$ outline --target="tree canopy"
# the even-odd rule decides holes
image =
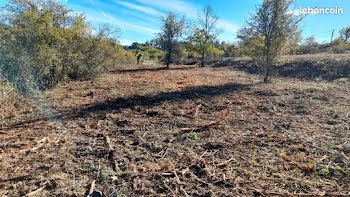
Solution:
[[[185,18],[183,17],[179,19],[178,20],[176,16],[173,12],[169,12],[167,16],[162,18],[162,22],[161,31],[158,35],[158,41],[160,46],[166,53],[164,60],[165,63],[168,69],[171,63],[174,62],[174,57],[179,55],[182,51],[181,51],[179,43],[179,39],[183,34],[185,23]]]
[[[238,38],[243,46],[245,46],[249,53],[265,71],[264,81],[267,82],[271,76],[272,66],[277,62],[278,58],[283,52],[288,43],[288,41],[293,39],[297,34],[298,36],[300,30],[298,25],[302,18],[293,14],[289,10],[290,6],[294,3],[294,0],[264,0],[257,8],[256,13],[252,15],[250,19],[247,23],[247,27],[241,29],[238,34]]]
[[[217,27],[219,18],[215,13],[212,7],[210,6],[206,6],[199,15],[198,20],[199,21],[198,25],[195,25],[192,34],[189,38],[190,45],[192,49],[199,53],[201,57],[201,66],[204,68],[207,55],[211,52],[215,52],[216,50],[213,44],[217,38],[220,32],[218,28]]]

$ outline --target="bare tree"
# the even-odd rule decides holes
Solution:
[[[263,68],[265,73],[264,82],[268,82],[271,76],[272,67],[277,61],[287,44],[294,36],[300,32],[298,25],[302,18],[302,16],[298,16],[289,11],[289,8],[294,4],[294,0],[264,0],[263,3],[256,8],[256,13],[252,15],[250,21],[247,22],[247,27],[240,30],[238,36],[242,45],[248,46],[250,54]]]
[[[313,35],[311,36],[310,36],[304,39],[303,45],[301,46],[303,50],[302,49],[303,53],[314,54],[312,53],[317,53],[319,50],[319,46],[314,35]]]
[[[193,49],[199,53],[201,57],[201,66],[204,67],[205,65],[205,61],[211,45],[213,44],[220,32],[217,27],[218,22],[219,18],[215,13],[212,7],[211,6],[208,6],[204,7],[198,18],[199,24],[194,27],[194,30],[192,34],[189,39]]]
[[[174,54],[178,53],[180,52],[179,41],[184,31],[185,17],[178,19],[174,13],[170,12],[169,12],[167,16],[162,18],[162,24],[161,31],[158,35],[158,39],[161,49],[165,50],[166,51],[165,60],[164,58],[167,68],[169,68],[169,65],[173,62]]]
[[[348,41],[350,37],[350,26],[348,27],[346,27],[344,28],[339,31],[340,35],[340,38],[344,40],[344,41]]]

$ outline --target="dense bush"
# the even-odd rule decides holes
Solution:
[[[147,43],[145,44],[134,42],[131,46],[127,46],[124,48],[136,56],[137,56],[141,54],[142,55],[142,59],[145,60],[156,60],[156,61],[160,60],[163,56],[164,52],[154,47]]]
[[[69,10],[65,6],[50,0],[10,0],[3,10],[1,15],[0,28],[0,71],[5,79],[9,81],[22,91],[27,91],[33,88],[42,89],[50,88],[64,79],[79,80],[91,79],[110,67],[122,62],[132,59],[115,40],[111,38],[112,32],[110,27],[105,26],[97,30],[93,29],[85,20],[85,16],[81,14],[77,14]]]
[[[331,52],[336,53],[344,53],[349,50],[350,50],[350,43],[344,40],[340,39],[337,39],[331,43],[331,47],[330,48]]]
[[[310,36],[310,37],[305,38],[303,43],[300,45],[296,47],[296,50],[294,54],[310,54],[325,53],[336,54],[345,53],[350,50],[350,43],[343,38],[342,37],[342,36],[336,39],[329,43],[323,43],[321,44],[316,42],[316,38],[314,36]],[[292,54],[294,53],[290,53],[288,54]]]

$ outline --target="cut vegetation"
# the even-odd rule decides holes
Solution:
[[[350,110],[349,81],[342,79],[343,83],[302,81],[297,79],[278,78],[268,85],[260,84],[260,77],[225,68],[198,68],[186,66],[177,66],[169,70],[164,70],[154,66],[130,66],[126,69],[116,70],[93,81],[75,82],[59,86],[45,93],[45,101],[54,109],[56,118],[50,118],[53,114],[43,113],[38,108],[30,115],[10,124],[5,124],[1,130],[0,187],[0,196],[17,196],[33,193],[39,196],[81,196],[90,191],[92,182],[96,191],[100,191],[107,196],[169,196],[245,196],[262,195],[292,196],[325,195],[348,196],[350,191],[349,144],[349,116]]]
[[[350,58],[349,27],[343,27],[336,36],[332,30],[331,41],[319,45],[314,35],[303,39],[299,25],[304,17],[293,10],[294,0],[262,0],[244,27],[237,31],[236,25],[219,17],[212,6],[203,6],[195,17],[191,5],[181,4],[181,10],[191,10],[189,16],[172,7],[166,15],[157,3],[148,5],[142,1],[84,2],[81,7],[93,5],[95,20],[90,23],[86,19],[91,17],[67,8],[71,1],[38,0],[7,0],[0,14],[0,197],[35,196],[99,197],[134,196],[189,196],[200,197],[223,196],[350,196]],[[159,32],[150,40],[144,43],[133,42],[124,47],[120,42],[129,43],[129,39],[120,39],[120,33],[128,28],[139,33],[137,40],[145,40],[141,36],[155,33],[152,26],[148,26],[148,19],[159,26]],[[236,43],[227,43],[219,39],[227,36],[220,35],[224,26],[237,33]],[[117,14],[141,18],[143,23],[134,24],[114,18]],[[120,24],[123,31],[108,25],[100,25],[102,21]],[[159,16],[159,24],[151,17]],[[105,10],[112,8],[114,13]]]

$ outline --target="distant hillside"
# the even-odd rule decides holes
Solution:
[[[294,55],[284,56],[281,61],[280,65],[274,67],[274,71],[276,76],[297,78],[311,80],[319,79],[328,80],[333,80],[350,76],[350,54],[334,54],[320,53],[318,54]],[[257,65],[249,58],[229,58],[221,60],[213,60],[208,63],[213,67],[230,67],[239,70],[245,71],[251,74],[263,73],[262,72],[261,68]]]

